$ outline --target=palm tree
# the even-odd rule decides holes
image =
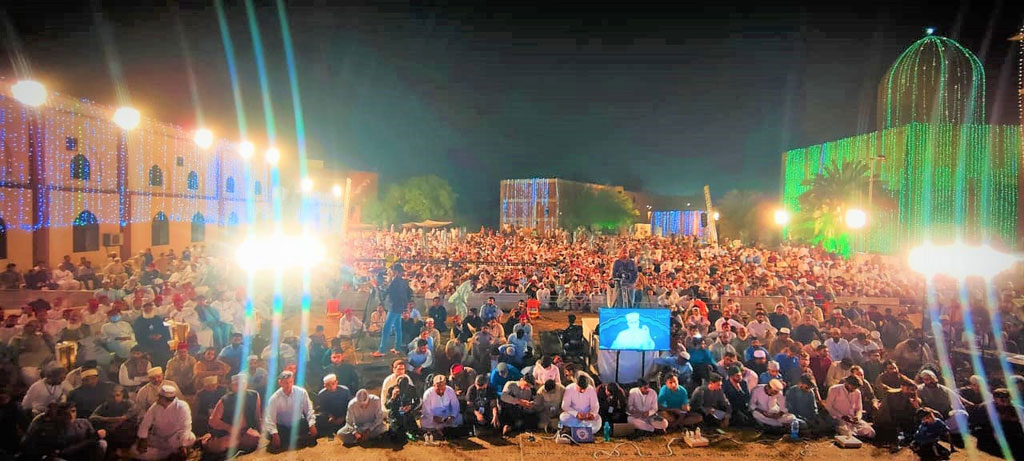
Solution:
[[[849,253],[849,236],[843,230],[843,222],[847,210],[861,203],[869,187],[869,168],[864,162],[857,160],[850,160],[840,164],[834,162],[827,165],[822,174],[806,180],[802,183],[808,189],[798,197],[802,211],[797,216],[792,237],[809,241],[814,244],[820,245],[829,251],[845,254]]]

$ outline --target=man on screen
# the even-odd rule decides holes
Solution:
[[[619,332],[612,344],[611,349],[632,350],[655,350],[655,343],[651,337],[649,328],[645,325],[641,326],[640,321],[640,314],[635,312],[626,314],[627,328]]]

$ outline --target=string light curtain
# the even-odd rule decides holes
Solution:
[[[783,156],[784,181],[783,194],[787,209],[800,211],[799,197],[807,188],[803,182],[821,173],[826,164],[851,160],[875,162],[874,211],[857,250],[884,253],[898,253],[924,241],[947,242],[958,240],[990,243],[1009,248],[1017,246],[1018,171],[1021,152],[1021,127],[1016,125],[984,125],[984,71],[975,55],[950,38],[927,36],[910,46],[896,61],[879,84],[879,131],[786,152]]]

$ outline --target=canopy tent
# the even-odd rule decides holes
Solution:
[[[447,226],[452,225],[452,221],[435,221],[430,219],[426,219],[428,220],[417,222],[409,222],[401,224],[401,228],[435,228]]]

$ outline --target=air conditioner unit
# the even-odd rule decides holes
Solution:
[[[123,238],[122,234],[118,233],[104,233],[103,236],[103,246],[107,247],[111,247],[120,246],[123,244]]]

